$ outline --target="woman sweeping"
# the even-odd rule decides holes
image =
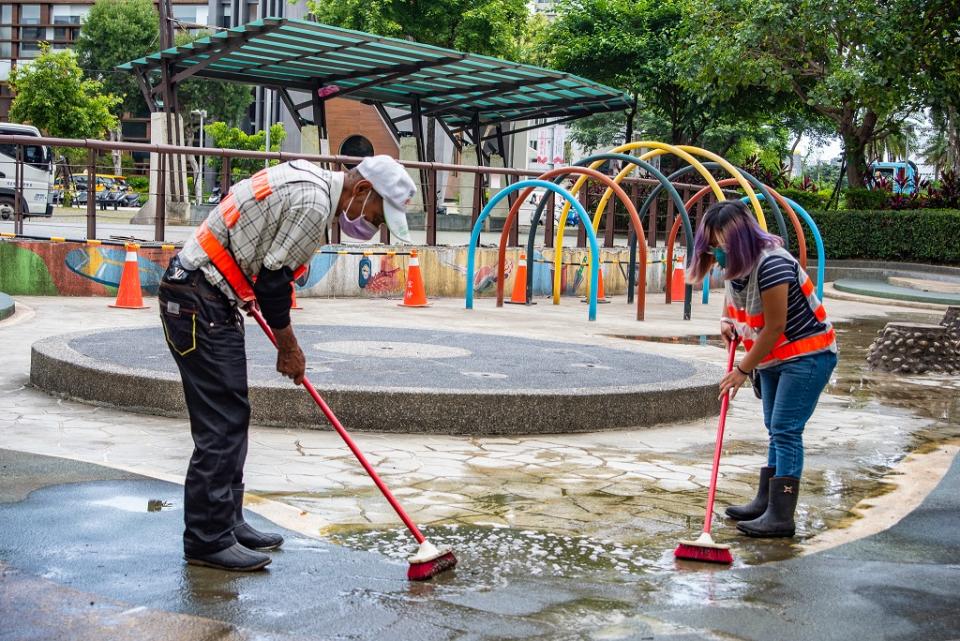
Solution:
[[[695,237],[695,253],[686,276],[690,283],[701,283],[716,262],[724,271],[725,295],[721,332],[726,344],[739,335],[747,352],[720,384],[721,397],[729,392],[732,398],[749,376],[762,397],[764,422],[769,434],[768,463],[760,469],[758,493],[750,504],[728,507],[726,513],[744,534],[756,537],[792,537],[795,533],[794,513],[797,503],[804,456],[802,433],[837,362],[836,335],[821,303],[815,296],[813,283],[798,263],[782,246],[782,239],[761,229],[744,203],[733,200],[717,202],[706,210]]]

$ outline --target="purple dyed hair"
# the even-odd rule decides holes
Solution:
[[[687,283],[700,284],[707,276],[715,261],[710,247],[712,235],[722,233],[725,241],[726,261],[724,276],[726,280],[744,277],[751,272],[759,259],[763,250],[782,246],[782,239],[763,230],[756,221],[747,206],[741,200],[727,200],[714,203],[704,213],[694,239],[694,254],[686,273]]]

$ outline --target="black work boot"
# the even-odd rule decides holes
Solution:
[[[799,489],[799,479],[788,477],[772,477],[769,482],[769,498],[766,511],[758,518],[748,521],[737,522],[737,529],[748,536],[769,538],[792,537],[795,533],[794,513],[797,505]]]
[[[725,514],[730,518],[737,521],[751,520],[755,519],[762,515],[766,510],[768,502],[769,480],[774,476],[776,467],[771,466],[765,466],[760,468],[760,472],[758,488],[756,497],[749,503],[745,505],[733,506],[726,507]]]
[[[274,533],[261,533],[245,522],[242,513],[244,490],[244,484],[232,486],[233,497],[235,506],[235,527],[233,532],[238,542],[248,549],[262,551],[270,551],[278,549],[285,541],[281,535]]]
[[[195,555],[185,555],[186,562],[190,565],[209,567],[229,571],[248,572],[262,569],[271,562],[271,558],[265,554],[251,550],[238,543],[236,543],[225,549],[211,554]]]

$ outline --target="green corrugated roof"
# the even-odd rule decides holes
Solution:
[[[348,98],[407,109],[418,97],[424,113],[440,117],[450,126],[467,126],[478,113],[481,124],[533,118],[568,117],[628,109],[631,101],[622,91],[573,75],[509,61],[324,25],[304,20],[269,17],[207,36],[184,46],[167,49],[119,66],[121,70],[135,70],[158,74],[163,59],[170,62],[173,75],[199,65],[194,76],[310,92],[321,86],[339,90]]]

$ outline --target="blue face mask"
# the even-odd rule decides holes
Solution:
[[[722,268],[726,268],[726,253],[724,249],[720,247],[716,247],[711,249],[713,255],[718,265]]]

